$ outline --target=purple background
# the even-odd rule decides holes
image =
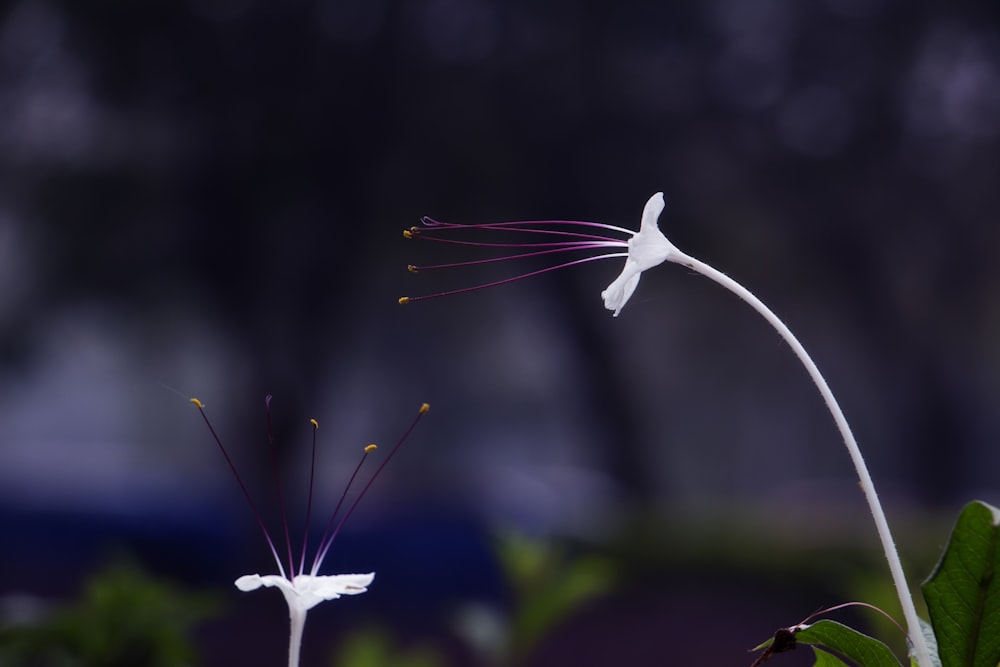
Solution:
[[[348,628],[355,611],[422,635],[445,636],[450,610],[467,598],[503,600],[502,586],[487,547],[492,528],[508,525],[615,553],[628,572],[622,590],[539,656],[539,664],[604,664],[628,645],[630,664],[750,663],[744,650],[777,627],[852,596],[820,565],[818,591],[746,565],[739,536],[793,560],[813,549],[878,548],[846,454],[815,390],[786,347],[757,315],[712,283],[672,264],[650,271],[618,320],[604,311],[598,293],[620,271],[618,261],[596,263],[486,292],[399,307],[397,297],[457,288],[539,268],[530,262],[435,275],[409,275],[405,264],[472,259],[468,252],[405,241],[399,232],[425,214],[458,223],[548,218],[596,220],[635,228],[646,197],[662,189],[668,202],[660,226],[677,246],[743,282],[787,321],[825,372],[858,436],[918,582],[962,503],[974,497],[1000,503],[1000,262],[1000,22],[996,3],[869,0],[653,3],[338,0],[148,2],[21,0],[0,8],[0,507],[4,541],[0,590],[67,596],[113,547],[137,553],[148,568],[198,586],[223,586],[241,573],[272,568],[255,525],[198,415],[179,394],[202,399],[269,520],[277,519],[264,436],[263,395],[272,392],[281,471],[302,507],[311,416],[321,421],[318,504],[331,508],[362,445],[393,442],[423,400],[433,409],[366,500],[327,561],[326,571],[378,570],[371,593],[315,613],[306,631],[319,665],[328,648],[322,627]],[[206,665],[245,614],[264,623],[242,664],[272,664],[284,651],[283,610],[278,594],[231,595],[232,618],[205,632]],[[698,550],[636,570],[637,524],[658,529],[655,555],[692,541],[719,558],[700,569]]]

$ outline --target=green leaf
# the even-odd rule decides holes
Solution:
[[[996,576],[1000,562],[998,543],[1000,539],[1000,510],[981,502],[971,502],[961,513],[939,564],[922,588],[935,634],[942,667],[996,667],[1000,661],[1000,582]]]
[[[512,614],[509,642],[515,655],[524,655],[549,631],[587,601],[607,592],[613,587],[617,575],[612,562],[602,556],[572,553],[565,545],[550,541],[532,538],[513,532],[499,535],[496,544],[497,554],[515,594],[515,608]]]
[[[813,649],[815,657],[815,661],[812,667],[849,667],[847,664],[837,657],[830,653],[814,646]]]
[[[871,637],[839,623],[828,620],[821,620],[796,633],[796,642],[829,649],[863,667],[900,667],[900,663],[885,644]],[[844,664],[835,662],[827,663],[818,662],[815,664],[832,665]]]
[[[609,563],[598,557],[581,557],[561,563],[561,571],[553,571],[548,582],[542,583],[531,595],[522,598],[513,625],[513,640],[515,648],[525,651],[536,644],[545,634],[584,602],[604,593],[611,588],[614,577],[613,569]]]

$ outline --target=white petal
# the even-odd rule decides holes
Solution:
[[[645,204],[641,220],[640,233],[652,229],[658,230],[658,218],[665,206],[664,198],[662,192],[657,192],[649,198]]]
[[[300,575],[295,577],[294,582],[278,575],[245,575],[236,580],[235,585],[242,591],[250,591],[262,587],[278,587],[292,612],[305,612],[323,601],[336,599],[344,595],[356,595],[367,591],[367,586],[371,584],[374,578],[374,573],[320,576]]]
[[[246,592],[258,589],[262,586],[271,587],[277,586],[284,590],[294,590],[294,586],[285,578],[278,575],[268,575],[262,576],[258,574],[240,576],[234,583],[240,590]]]
[[[613,315],[617,317],[623,307],[637,287],[641,273],[634,261],[627,260],[626,265],[621,274],[601,293],[606,309],[614,311]]]
[[[312,577],[311,590],[313,594],[326,599],[334,599],[342,595],[354,595],[366,592],[368,587],[374,579],[374,572],[366,574],[351,574],[320,576]]]
[[[666,238],[653,222],[648,227],[644,221],[641,230],[628,241],[629,248],[628,259],[636,262],[639,271],[644,271],[660,264],[672,257],[677,257],[682,253],[670,242]]]
[[[245,575],[238,578],[234,583],[236,587],[245,592],[255,590],[263,585],[260,575],[255,574],[253,575]]]
[[[640,229],[628,242],[628,256],[622,272],[602,293],[606,309],[613,311],[616,318],[637,287],[641,272],[658,265],[670,258],[683,256],[680,252],[659,230],[657,220],[664,207],[663,193],[657,193],[650,197],[644,207]]]
[[[368,586],[374,578],[374,573],[366,574],[352,574],[319,576],[301,575],[295,578],[295,589],[297,593],[297,600],[289,599],[289,605],[295,604],[304,609],[310,609],[323,601],[337,599],[343,595],[354,595],[366,592]]]

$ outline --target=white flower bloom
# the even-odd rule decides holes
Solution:
[[[425,266],[410,265],[408,269],[415,274],[426,270],[463,268],[515,259],[571,256],[576,258],[540,269],[492,282],[416,297],[400,297],[399,304],[458,294],[501,285],[587,262],[625,256],[625,265],[619,276],[601,293],[606,307],[618,316],[638,285],[642,272],[666,261],[681,264],[717,283],[745,301],[768,321],[788,344],[805,367],[824,399],[844,440],[859,477],[860,485],[869,504],[907,623],[915,662],[924,667],[934,664],[932,651],[928,647],[890,530],[864,458],[839,405],[818,368],[799,341],[779,318],[745,287],[720,271],[680,251],[660,232],[657,222],[664,205],[662,193],[655,193],[645,204],[639,232],[603,223],[559,220],[463,224],[447,223],[424,217],[419,225],[403,231],[405,237],[473,247],[507,250],[511,255],[477,260]],[[525,234],[542,240],[524,243]],[[486,240],[470,240],[467,235],[477,235]]]
[[[426,403],[422,404],[417,415],[361,490],[344,509],[344,504],[351,486],[368,456],[378,448],[374,443],[363,448],[363,454],[328,521],[315,552],[310,572],[305,574],[305,562],[308,544],[307,537],[303,538],[300,558],[296,567],[280,483],[276,478],[287,559],[287,570],[281,558],[258,510],[222,442],[207,417],[203,403],[195,397],[190,402],[197,407],[237,481],[260,527],[277,566],[278,574],[272,575],[251,574],[239,577],[233,584],[242,591],[247,592],[263,587],[278,587],[289,606],[290,630],[288,667],[298,667],[301,643],[307,612],[323,601],[337,599],[344,595],[355,595],[366,592],[375,577],[374,572],[363,574],[317,575],[322,563],[336,536],[381,471],[405,442],[429,407]],[[306,519],[306,537],[309,533],[316,454],[316,432],[320,424],[313,418],[313,442]],[[265,398],[267,417],[268,438],[274,455],[274,439],[271,430],[270,406],[271,396]]]
[[[662,192],[658,192],[649,198],[643,210],[640,229],[627,243],[628,253],[625,265],[621,273],[601,294],[607,309],[614,311],[613,315],[617,317],[637,286],[642,272],[658,265],[669,259],[681,258],[682,254],[662,233],[658,227],[658,218],[665,206]]]
[[[404,230],[404,237],[467,246],[508,250],[509,255],[484,259],[436,265],[411,265],[407,268],[414,273],[437,269],[450,269],[527,258],[578,256],[573,259],[501,280],[424,296],[399,298],[399,304],[463,293],[505,284],[526,278],[592,261],[615,258],[626,258],[623,272],[601,293],[606,307],[617,316],[636,288],[641,272],[667,261],[686,263],[688,258],[666,239],[658,228],[657,220],[664,207],[663,193],[659,192],[649,198],[644,208],[639,231],[604,223],[560,220],[462,224],[447,223],[424,217],[421,225]],[[485,240],[469,240],[462,237],[477,233]],[[528,237],[539,240],[525,241]]]
[[[261,587],[278,587],[284,596],[290,609],[296,608],[302,611],[307,611],[323,601],[336,599],[344,595],[355,595],[366,592],[374,577],[374,572],[365,574],[351,574],[315,576],[304,574],[296,575],[292,581],[280,575],[244,575],[234,582],[236,587],[245,592],[255,590]]]

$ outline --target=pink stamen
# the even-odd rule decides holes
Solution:
[[[432,265],[409,265],[408,270],[416,273],[429,270],[458,268],[573,252],[585,252],[620,247],[623,251],[589,256],[507,278],[477,285],[428,295],[399,298],[400,304],[476,291],[510,283],[579,264],[602,259],[627,257],[628,240],[636,234],[632,230],[602,223],[559,220],[507,222],[476,224],[459,224],[442,222],[425,216],[421,220],[422,226],[415,226],[403,232],[407,238],[474,247],[525,250],[497,257]],[[497,232],[554,236],[564,240],[524,242],[520,241],[503,242],[449,238],[439,235],[448,232],[462,232],[466,231]],[[585,228],[598,229],[626,235],[625,239],[604,235],[567,230],[567,226],[574,229]]]
[[[419,234],[414,237],[421,240],[457,245],[479,247],[508,248],[543,247],[558,248],[617,247],[627,247],[627,241],[613,239],[597,236],[577,234],[567,234],[578,238],[589,239],[582,241],[564,241],[545,243],[541,242],[517,243],[478,242],[444,238]],[[538,234],[543,232],[535,230]]]
[[[276,548],[265,525],[261,514],[258,510],[220,438],[208,418],[203,404],[196,398],[190,400],[199,410],[214,439],[223,455],[254,515],[276,562],[281,576],[287,578],[285,570],[278,555]]]
[[[511,283],[535,276],[592,261],[621,257],[628,257],[626,252],[592,256],[541,269],[509,278],[464,288],[426,295],[411,297],[401,297],[400,302],[405,303],[466,293]]]
[[[267,433],[272,459],[272,470],[275,482],[278,498],[281,517],[285,535],[291,579],[294,580],[295,574],[289,528],[278,468],[278,464],[277,451],[274,442],[270,406],[270,402],[272,397],[269,393],[265,398],[266,413]]]
[[[299,569],[300,575],[304,570],[304,565],[311,519],[311,511],[313,495],[315,469],[318,422],[314,419],[310,420],[313,427],[310,470],[310,475],[305,523],[303,541],[300,556],[300,565]]]
[[[366,494],[375,480],[408,438],[423,416],[428,411],[429,407],[425,402],[421,407],[418,413],[382,462],[374,472],[352,503],[333,531],[325,541],[325,545],[322,541],[311,571],[313,575],[317,573],[332,543],[347,520],[351,516],[361,500]],[[360,469],[360,462],[355,473]],[[351,482],[355,478],[352,474]]]
[[[417,272],[434,269],[451,268],[493,263],[546,255],[611,247],[619,247],[625,245],[624,243],[598,242],[573,242],[572,245],[516,254],[484,259],[437,265],[410,265],[409,269],[413,272]],[[551,244],[522,244],[529,247],[540,247]],[[501,246],[505,247],[517,247],[515,246]],[[488,245],[486,244],[473,244],[477,245]]]
[[[625,228],[603,223],[580,221],[556,220],[516,221],[470,224],[448,223],[425,216],[420,219],[426,229],[439,228],[453,230],[466,229],[470,230],[481,229],[505,229],[510,228],[517,231],[540,233],[557,233],[557,230],[550,229],[554,226],[581,227],[588,227],[618,232],[630,237],[634,235],[635,231]],[[525,227],[526,229],[517,230],[518,227]],[[422,231],[419,227],[415,231]]]
[[[338,516],[349,491],[368,456],[370,452],[366,449],[362,457],[356,466],[345,487],[329,519],[318,546],[316,556],[311,572],[314,576],[319,568],[319,563],[326,550],[324,547],[328,548],[328,544],[327,539],[332,542],[331,530],[335,521]]]
[[[276,448],[274,443],[270,407],[271,394],[265,397],[268,437],[272,454],[272,460],[285,534],[289,561],[289,572],[285,570],[273,541],[264,523],[262,516],[240,476],[229,454],[207,416],[204,406],[196,397],[189,400],[199,409],[208,428],[224,457],[254,515],[275,560],[281,577],[293,582],[295,575],[289,529],[276,462]],[[330,518],[318,546],[310,575],[315,576],[336,536],[371,487],[374,481],[408,438],[424,414],[429,410],[429,406],[425,403],[388,455],[375,471],[334,528],[334,523],[355,480],[370,452],[375,449],[375,445],[367,446],[363,455],[352,474]],[[310,420],[314,427],[309,489],[306,516],[305,536],[303,540],[299,571],[300,576],[304,571],[304,563],[307,546],[314,484],[318,422]]]

